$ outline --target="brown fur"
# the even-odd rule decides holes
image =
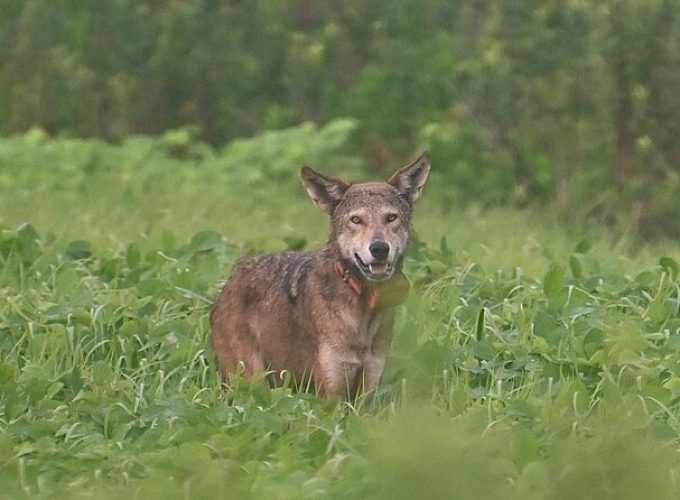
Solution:
[[[274,381],[281,370],[289,372],[298,383],[311,382],[321,396],[333,396],[352,401],[360,390],[374,391],[382,374],[391,342],[395,305],[402,301],[409,284],[400,270],[410,234],[411,207],[420,194],[429,172],[429,155],[425,152],[416,162],[400,169],[387,182],[350,184],[317,173],[305,166],[301,172],[303,184],[319,208],[332,216],[331,233],[327,244],[315,253],[285,252],[243,259],[237,264],[231,277],[215,302],[212,318],[213,342],[221,371],[226,380],[242,364],[245,377],[259,372],[272,371]]]

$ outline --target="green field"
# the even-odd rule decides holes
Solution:
[[[325,239],[328,221],[309,201],[296,176],[305,163],[338,175],[361,175],[361,160],[343,152],[346,123],[319,129],[309,127],[239,142],[219,151],[188,141],[179,132],[156,139],[136,137],[116,146],[92,140],[49,140],[38,132],[0,140],[0,498],[291,498],[672,499],[680,497],[680,246],[672,243],[643,244],[621,232],[613,234],[599,227],[565,229],[549,211],[457,209],[448,205],[436,164],[415,221],[418,234],[406,266],[414,287],[407,304],[399,309],[395,341],[379,394],[349,409],[283,388],[271,389],[262,381],[238,381],[224,391],[220,385],[209,341],[209,307],[233,263],[241,255],[288,248],[313,248]]]

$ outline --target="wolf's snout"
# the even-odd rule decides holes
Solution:
[[[389,254],[390,248],[388,244],[382,241],[376,241],[371,243],[369,247],[369,251],[373,258],[379,261],[383,261],[386,260]]]

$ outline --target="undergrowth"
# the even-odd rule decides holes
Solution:
[[[210,344],[209,307],[237,257],[281,248],[304,249],[325,237],[328,220],[315,212],[296,175],[305,162],[330,174],[356,179],[362,161],[345,151],[353,123],[342,121],[319,129],[308,125],[240,142],[216,152],[173,132],[159,138],[130,137],[118,146],[92,141],[47,138],[38,131],[0,140],[0,498],[292,498],[671,499],[680,497],[680,288],[677,243],[641,246],[629,237],[560,226],[545,210],[456,210],[442,194],[450,189],[433,164],[433,177],[416,212],[417,238],[405,267],[414,286],[406,304],[398,309],[394,343],[379,391],[349,408],[288,387],[272,389],[261,379],[221,385]]]
[[[100,249],[86,240],[68,241],[38,233],[31,225],[1,231],[0,237],[0,496],[47,498],[295,498],[676,498],[680,491],[680,287],[676,260],[667,256],[632,273],[618,259],[592,254],[586,241],[576,246],[564,261],[555,258],[541,276],[528,275],[521,269],[485,269],[466,254],[451,250],[446,239],[439,245],[416,243],[406,266],[415,288],[405,306],[399,309],[395,341],[379,393],[350,408],[284,387],[271,390],[263,379],[221,387],[209,341],[210,304],[233,263],[247,248],[230,244],[220,233],[204,231],[183,242],[166,235],[161,245],[142,238]]]

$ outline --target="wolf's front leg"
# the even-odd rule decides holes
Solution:
[[[321,397],[335,396],[345,401],[353,401],[361,384],[361,370],[362,364],[355,352],[340,349],[336,346],[322,344],[319,348],[316,366],[314,371],[315,385]]]
[[[370,355],[365,358],[363,366],[363,373],[362,390],[367,393],[375,391],[377,388],[386,363],[386,355]]]
[[[371,327],[374,332],[373,339],[370,351],[363,356],[363,390],[366,392],[371,392],[376,390],[379,384],[380,379],[383,373],[391,345],[394,316],[394,311],[386,311],[372,319]]]

